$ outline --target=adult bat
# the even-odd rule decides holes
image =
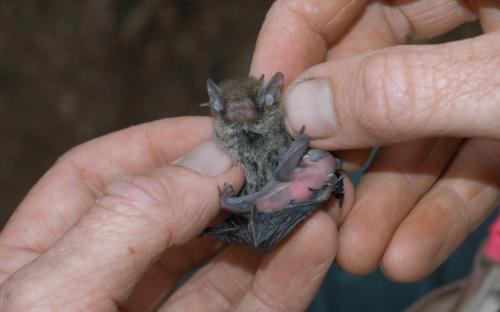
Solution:
[[[216,119],[214,124],[215,142],[220,146],[239,164],[245,169],[245,182],[239,198],[233,198],[233,188],[227,185],[221,192],[221,208],[234,214],[219,226],[210,228],[204,232],[208,235],[227,242],[251,245],[260,248],[266,252],[270,251],[323,202],[328,200],[333,192],[340,200],[342,196],[342,180],[336,170],[339,166],[333,157],[327,152],[316,150],[307,152],[309,141],[303,132],[295,142],[284,130],[283,114],[280,97],[283,75],[277,72],[267,83],[263,83],[263,79],[249,78],[227,80],[217,85],[209,78],[207,85],[209,100],[205,105],[210,107]],[[322,175],[318,172],[319,165],[326,166]],[[302,193],[296,193],[300,189]]]
[[[249,245],[260,248],[265,253],[272,251],[276,245],[288,235],[312,213],[333,196],[341,202],[343,198],[343,176],[337,172],[338,161],[329,153],[321,150],[313,149],[307,150],[309,141],[305,135],[301,134],[286,153],[268,182],[260,191],[239,197],[234,197],[234,190],[232,186],[226,184],[221,192],[221,208],[234,214],[218,226],[208,228],[204,233],[220,240],[235,244]]]

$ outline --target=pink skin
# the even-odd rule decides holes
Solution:
[[[287,182],[279,182],[273,185],[272,189],[268,190],[265,194],[256,198],[255,203],[257,209],[262,212],[275,212],[288,207],[291,201],[300,203],[308,200],[312,197],[313,193],[312,189],[320,189],[328,180],[327,176],[335,172],[336,168],[336,162],[333,156],[329,153],[318,150],[309,150],[307,154],[303,157],[299,166],[292,171]]]

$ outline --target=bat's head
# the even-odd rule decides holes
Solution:
[[[209,78],[207,82],[207,89],[209,97],[209,106],[214,114],[222,117],[227,123],[252,123],[257,122],[268,110],[277,106],[279,102],[280,92],[284,77],[282,73],[278,72],[266,83],[263,83],[263,76],[259,79],[251,77],[242,79],[235,79],[223,81],[218,85]]]

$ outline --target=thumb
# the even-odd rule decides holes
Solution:
[[[305,126],[306,132],[313,140],[312,144],[316,147],[328,149],[358,148],[392,143],[425,137],[447,136],[452,137],[487,137],[500,140],[500,36],[499,32],[447,44],[430,46],[401,46],[359,55],[334,62],[323,63],[309,69],[286,91],[285,98],[288,127],[294,132]]]
[[[197,236],[218,211],[218,198],[217,185],[227,182],[240,186],[242,181],[242,173],[223,152],[210,141],[201,145],[188,155],[174,163],[147,173],[120,176],[109,182],[103,195],[98,198],[87,214],[45,253],[15,273],[0,289],[0,297],[4,298],[8,293],[13,295],[0,303],[0,310],[8,305],[14,311],[23,311],[37,300],[37,306],[80,307],[84,310],[110,310],[118,302],[124,302],[137,282],[158,258],[166,248],[182,245]],[[39,278],[45,282],[35,284],[31,281]]]

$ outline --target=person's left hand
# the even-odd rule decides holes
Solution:
[[[209,140],[212,132],[212,119],[203,117],[184,117],[163,120],[134,127],[93,140],[73,149],[61,157],[33,188],[15,212],[0,235],[0,311],[66,311],[70,310],[113,311],[149,311],[159,304],[166,294],[174,292],[159,310],[203,311],[244,310],[302,311],[308,306],[334,258],[336,247],[336,226],[323,210],[312,217],[272,253],[264,258],[254,249],[238,246],[228,247],[211,239],[197,236],[218,213],[219,200],[218,187],[227,182],[240,187],[243,177],[241,170]],[[180,277],[209,261],[178,289],[175,289]]]

